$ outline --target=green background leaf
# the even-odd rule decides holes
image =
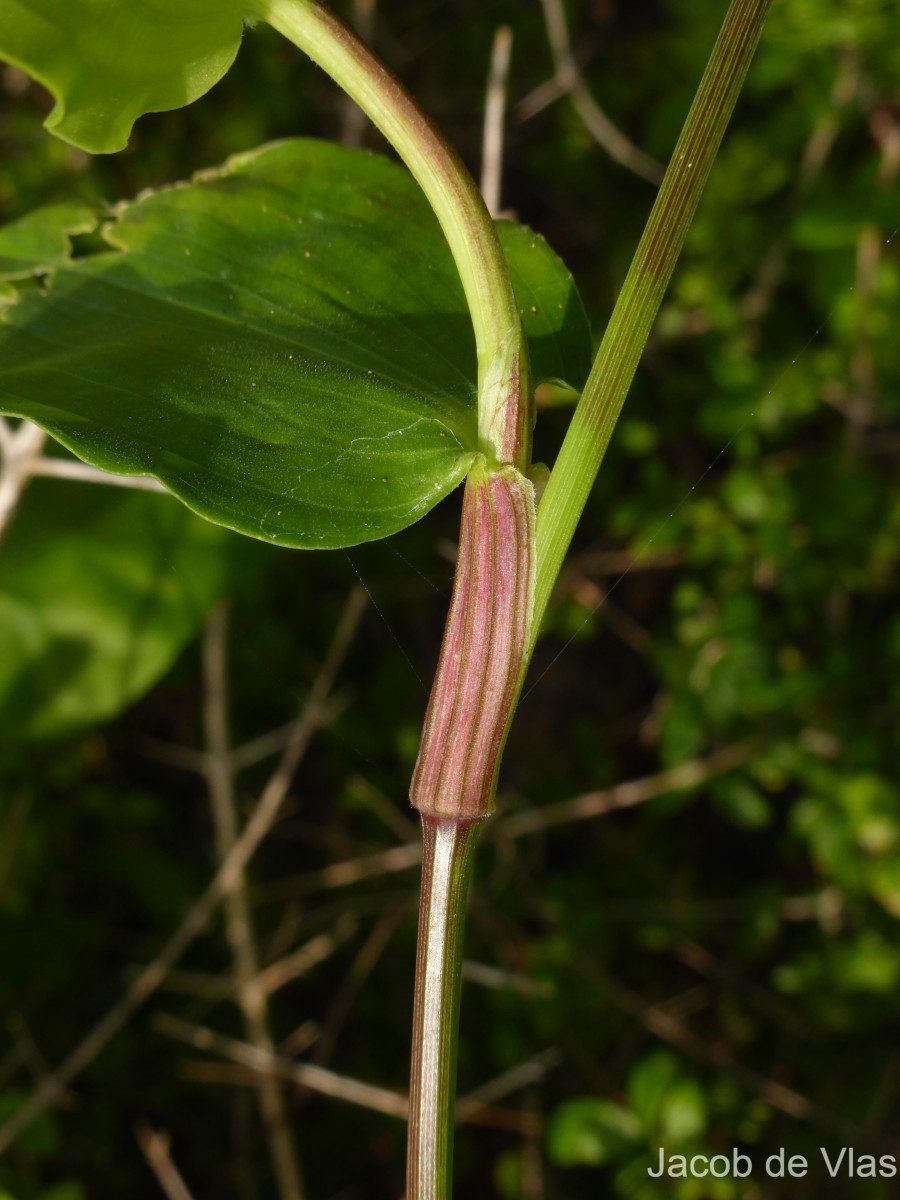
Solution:
[[[156,683],[197,629],[212,604],[228,585],[228,533],[196,517],[166,495],[37,479],[32,485],[3,545],[0,588],[0,740],[34,739],[66,734],[113,716]]]
[[[23,294],[0,324],[0,408],[36,421],[83,458],[111,471],[156,475],[193,509],[213,520],[278,545],[340,547],[384,536],[414,522],[462,480],[477,449],[475,355],[470,322],[453,262],[432,212],[407,172],[384,158],[320,142],[293,140],[242,155],[194,181],[123,205],[105,234],[115,251],[66,261],[53,272],[47,292]],[[587,367],[590,335],[569,274],[543,241],[527,230],[505,228],[504,238],[534,338],[536,369],[577,378]]]
[[[201,96],[225,74],[238,52],[242,34],[242,8],[225,0],[146,0],[124,4],[119,0],[0,0],[0,56],[29,72],[52,92],[57,102],[45,124],[60,137],[94,153],[117,151],[125,147],[134,121],[144,113],[181,107]]]
[[[77,202],[69,202],[41,207],[0,229],[0,280],[14,280],[24,278],[39,272],[48,270],[69,258],[71,234],[88,232],[96,227],[98,219],[94,208]]]
[[[565,1101],[554,1113],[547,1134],[549,1156],[555,1162],[564,1166],[590,1165],[597,1166],[618,1159],[637,1144],[641,1136],[640,1122],[631,1110],[622,1105],[598,1097],[586,1096]]]

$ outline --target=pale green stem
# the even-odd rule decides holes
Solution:
[[[762,30],[771,0],[733,0],[683,129],[580,400],[538,508],[535,601],[529,651],[533,649],[544,612],[570,542],[590,492],[675,265]]]
[[[398,81],[349,28],[314,0],[252,0],[253,15],[271,24],[325,70],[363,110],[394,147],[423,190],[442,227],[460,275],[474,327],[478,364],[478,423],[480,450],[492,461],[527,469],[530,451],[530,390],[525,339],[503,252],[492,221],[479,192],[464,164]]]
[[[467,895],[474,853],[483,822],[476,820],[452,820],[423,814],[423,863],[420,901],[409,1119],[409,1143],[406,1200],[448,1200],[452,1193],[452,1167],[456,1072],[463,936]]]

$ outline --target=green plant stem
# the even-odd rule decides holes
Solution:
[[[771,0],[733,0],[689,113],[603,339],[588,380],[544,492],[537,514],[537,560],[534,610],[529,651],[533,648],[553,587],[596,476],[681,249],[760,36]]]
[[[478,424],[480,448],[489,460],[527,469],[530,458],[530,386],[526,342],[505,260],[493,223],[476,185],[461,160],[399,82],[352,31],[314,0],[254,0],[255,15],[269,23],[314,60],[363,110],[394,147],[424,191],[442,227],[460,275],[474,327],[478,362]]]
[[[413,1029],[413,1043],[410,1094],[406,1200],[448,1200],[452,1190],[452,1159],[462,946],[467,895],[474,853],[483,822],[476,820],[454,820],[422,814],[423,858]]]

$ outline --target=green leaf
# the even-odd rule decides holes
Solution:
[[[530,353],[533,382],[537,385],[560,382],[578,394],[590,371],[592,356],[592,342],[589,322],[580,296],[565,265],[548,246],[544,238],[527,227],[501,219],[496,226],[508,265],[518,306],[521,310]]]
[[[641,1134],[640,1122],[631,1110],[613,1102],[593,1097],[582,1097],[565,1102],[554,1113],[548,1132],[548,1148],[551,1159],[562,1166],[601,1165],[619,1158],[639,1141]]]
[[[477,451],[475,354],[470,321],[451,255],[428,205],[407,172],[381,157],[321,142],[294,140],[239,156],[192,182],[123,204],[105,234],[114,251],[59,263],[45,293],[27,293],[0,317],[0,409],[35,420],[81,457],[113,472],[155,475],[192,508],[214,521],[277,544],[305,547],[340,547],[385,536],[414,522],[463,479]],[[532,318],[536,367],[580,381],[587,364],[588,328],[571,277],[542,240],[529,231],[507,229],[504,236],[513,272]]]
[[[681,1069],[677,1058],[668,1051],[658,1050],[642,1059],[634,1068],[629,1077],[627,1090],[629,1102],[648,1133],[656,1129],[661,1109],[667,1095],[681,1077]]]
[[[70,257],[70,234],[90,232],[98,223],[96,212],[86,205],[74,202],[42,207],[0,229],[0,280],[22,279],[37,273],[46,272]]]
[[[0,737],[5,740],[41,739],[70,733],[110,718],[145,692],[170,666],[227,584],[227,533],[199,519],[165,495],[38,479],[31,485],[3,546],[0,588]]]
[[[224,0],[142,0],[138,3],[124,3],[120,0],[0,0],[0,55],[28,72],[49,89],[57,102],[45,125],[60,137],[96,154],[124,148],[135,120],[144,113],[183,107],[208,91],[228,70],[238,51],[242,35],[243,6]]]
[[[708,1120],[708,1108],[706,1094],[698,1082],[689,1078],[682,1078],[666,1093],[660,1112],[660,1131],[665,1143],[678,1144],[696,1137],[705,1131]]]

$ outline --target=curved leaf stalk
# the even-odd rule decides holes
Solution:
[[[467,893],[475,849],[483,822],[476,819],[447,819],[423,813],[423,865],[420,901],[409,1118],[409,1145],[406,1200],[448,1200],[452,1191],[452,1157],[462,949]]]
[[[526,469],[530,460],[531,394],[526,342],[501,246],[487,209],[477,187],[461,160],[395,77],[341,21],[314,0],[252,0],[252,14],[272,25],[316,62],[357,103],[392,144],[422,188],[441,225],[459,271],[473,323],[478,357],[478,416],[479,448],[489,461]]]
[[[597,473],[682,247],[760,36],[771,0],[733,0],[694,100],[581,397],[542,498],[537,517],[537,570],[534,619],[529,646],[530,654],[555,581]]]

